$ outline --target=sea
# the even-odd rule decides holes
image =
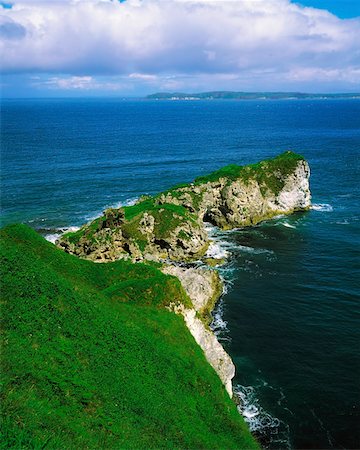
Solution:
[[[241,165],[272,157],[286,150],[292,150],[303,155],[311,166],[312,207],[310,211],[275,218],[252,227],[225,232],[215,229],[210,230],[219,252],[228,252],[228,261],[220,270],[225,282],[225,291],[214,312],[213,329],[237,366],[234,387],[241,412],[265,449],[360,449],[360,333],[359,262],[360,100],[254,100],[172,101],[105,99],[88,99],[3,99],[1,106],[1,226],[19,222],[28,224],[52,242],[64,231],[78,227],[99,215],[106,207],[130,204],[143,194],[153,194],[233,163]]]

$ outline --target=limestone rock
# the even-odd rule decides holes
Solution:
[[[229,355],[225,351],[222,346],[217,340],[215,335],[210,330],[206,328],[202,321],[196,316],[196,311],[193,309],[187,309],[183,307],[178,307],[175,311],[183,316],[186,324],[189,330],[198,344],[204,352],[204,354],[207,360],[217,373],[230,397],[233,395],[232,388],[232,381],[231,381],[235,374],[235,367]]]
[[[66,251],[87,259],[98,261],[105,261],[129,257],[135,260],[141,260],[151,255],[152,260],[193,261],[204,256],[210,242],[203,222],[209,222],[223,229],[228,229],[252,225],[280,214],[289,214],[298,210],[304,210],[310,207],[309,166],[303,158],[290,152],[286,152],[276,158],[247,166],[228,166],[206,177],[201,177],[191,184],[169,190],[154,197],[143,197],[133,206],[116,209],[111,208],[105,211],[103,216],[82,228],[78,232],[65,235],[56,243]]]
[[[179,279],[185,291],[190,298],[196,311],[203,315],[212,310],[215,303],[218,299],[222,292],[223,284],[221,279],[217,271],[200,268],[189,267],[187,268],[173,265],[169,265],[162,268],[163,273],[175,276]]]

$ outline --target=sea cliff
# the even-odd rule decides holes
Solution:
[[[214,244],[208,232],[208,222],[223,229],[246,226],[274,216],[308,208],[310,204],[309,169],[303,158],[290,152],[273,159],[245,167],[231,165],[189,184],[176,187],[153,197],[141,198],[134,206],[106,210],[102,216],[73,233],[64,234],[55,247],[26,225],[12,225],[0,230],[0,260],[3,332],[0,338],[3,351],[2,383],[2,437],[6,448],[193,448],[260,448],[231,398],[235,366],[210,329],[211,312],[224,287],[216,266],[224,261],[213,257]]]
[[[103,262],[126,259],[136,262],[150,262],[157,265],[163,272],[178,277],[193,306],[173,305],[174,311],[182,315],[189,330],[203,351],[208,361],[218,374],[231,398],[232,394],[231,381],[235,373],[235,366],[209,328],[210,313],[222,292],[222,282],[214,266],[223,262],[209,257],[208,249],[212,241],[206,230],[206,224],[210,223],[224,230],[253,225],[281,214],[288,214],[310,208],[311,196],[309,186],[310,167],[303,157],[292,152],[286,152],[274,158],[246,166],[230,165],[208,175],[197,178],[193,183],[180,185],[152,197],[142,196],[135,205],[115,209],[111,208],[104,211],[103,215],[75,232],[65,234],[57,241],[57,245],[68,253],[97,262]],[[196,268],[190,264],[200,260],[207,268]]]
[[[173,261],[194,261],[205,256],[210,242],[204,223],[209,222],[225,230],[245,226],[252,225],[280,214],[288,214],[310,208],[309,169],[308,163],[300,156],[291,152],[286,152],[275,158],[246,166],[229,165],[207,176],[199,177],[192,183],[176,187],[152,197],[144,196],[133,206],[106,209],[103,215],[75,232],[65,234],[56,243],[67,252],[90,260],[102,262],[125,258],[134,260]]]

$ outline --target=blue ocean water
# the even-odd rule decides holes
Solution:
[[[311,185],[314,207],[311,211],[269,221],[254,227],[223,234],[218,237],[231,253],[229,264],[222,269],[228,288],[215,314],[217,331],[237,367],[235,385],[250,425],[265,447],[273,448],[359,448],[360,391],[359,196],[360,100],[277,101],[122,101],[115,99],[33,99],[29,100],[3,100],[1,128],[1,189],[2,225],[23,221],[43,234],[54,236],[66,228],[80,225],[99,214],[106,206],[123,204],[143,194],[152,194],[230,163],[242,164],[259,161],[289,149],[305,155],[311,166]]]

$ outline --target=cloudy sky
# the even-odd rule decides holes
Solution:
[[[3,97],[40,96],[137,96],[159,91],[195,92],[213,90],[332,92],[360,92],[360,0],[305,0],[298,3],[287,0],[14,0],[0,3],[1,88]]]

